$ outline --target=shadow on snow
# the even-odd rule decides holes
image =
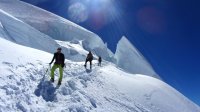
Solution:
[[[56,99],[56,94],[55,94],[57,87],[53,87],[55,86],[49,81],[45,80],[45,75],[41,80],[37,87],[37,88],[34,93],[35,93],[35,95],[39,97],[40,96],[42,96],[43,99],[48,102],[49,100],[51,102],[56,101],[57,97]]]
[[[86,69],[87,74],[88,73],[91,73],[92,71],[92,69]]]

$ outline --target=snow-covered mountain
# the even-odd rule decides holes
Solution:
[[[180,93],[165,83],[149,76],[158,77],[146,60],[132,44],[124,37],[119,41],[115,55],[108,49],[106,44],[95,34],[65,19],[33,6],[17,0],[0,0],[0,111],[5,112],[14,112],[18,111],[29,112],[52,112],[56,111],[61,112],[200,112],[200,108]],[[53,56],[52,54],[58,46],[62,46],[64,54],[66,55],[66,67],[64,70],[64,78],[62,84],[59,88],[53,83],[49,83],[49,68],[48,64],[51,60]],[[85,57],[89,50],[91,50],[97,55],[103,55],[104,59],[109,60],[103,62],[103,67],[97,67],[97,61],[94,61],[94,67],[92,71],[86,70],[83,66]],[[121,62],[124,58],[128,64]],[[116,65],[110,62],[114,60],[116,60]],[[59,74],[56,73],[56,80]],[[130,55],[128,57],[121,54]],[[123,70],[119,69],[118,67],[125,69]],[[124,50],[125,47],[127,51]]]
[[[127,71],[131,73],[141,73],[149,76],[158,77],[148,62],[144,60],[143,55],[137,56],[133,54],[138,54],[138,51],[127,41],[125,42],[126,39],[122,38],[118,45],[115,55],[110,51],[104,43],[99,36],[63,18],[51,13],[39,8],[26,3],[22,2],[18,0],[0,0],[0,21],[1,25],[0,29],[1,35],[5,38],[16,43],[37,49],[46,51],[52,54],[58,46],[54,39],[68,41],[72,43],[81,45],[86,50],[91,50],[98,56],[102,56],[105,60],[113,62],[117,62],[118,66]],[[75,61],[84,61],[86,53],[80,53],[76,51],[73,47],[69,48],[63,47],[63,51],[68,59]],[[129,65],[124,65],[126,64],[122,62],[125,56],[123,56],[122,49],[124,49],[123,43],[128,43],[129,51],[132,55],[130,57],[126,57],[126,61],[130,61]],[[131,59],[134,58],[134,60]]]

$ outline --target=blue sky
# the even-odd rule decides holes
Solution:
[[[124,35],[136,46],[149,61],[152,65],[155,70],[163,79],[166,82],[175,88],[183,94],[199,105],[200,105],[200,44],[200,8],[198,5],[197,0],[183,0],[179,1],[173,0],[91,0],[37,0],[22,0],[33,4],[63,17],[69,19],[101,36],[104,41],[108,43],[108,47],[115,53],[116,46],[119,39]],[[73,5],[76,3],[81,3],[77,5]],[[72,9],[69,12],[69,7]],[[108,3],[104,1],[111,1]]]

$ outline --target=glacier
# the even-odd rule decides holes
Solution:
[[[200,112],[200,107],[191,101],[179,92],[161,80],[148,62],[136,48],[130,43],[126,37],[122,37],[117,46],[116,54],[114,54],[108,49],[106,44],[101,39],[99,36],[65,19],[44,10],[18,0],[1,0],[0,3],[0,73],[0,112],[56,112],[54,111],[63,112]],[[55,49],[61,46],[66,57],[66,68],[64,68],[64,74],[62,86],[57,87],[55,83],[50,83],[49,80],[50,79],[49,74],[50,67],[48,63],[51,61]],[[87,70],[83,67],[85,57],[89,50],[92,50],[95,55],[94,66],[93,71]],[[103,54],[104,59],[103,63],[103,67],[97,67],[97,56]],[[56,71],[56,82],[58,77],[58,71]]]
[[[34,6],[18,0],[0,0],[0,8],[13,16],[18,19],[21,20],[27,24],[28,24],[38,30],[42,33],[52,38],[57,40],[68,41],[74,41],[81,40],[84,48],[87,50],[92,50],[95,54],[100,55],[106,60],[110,60],[110,56],[107,50],[108,50],[107,47],[100,37],[92,32],[82,27],[81,27],[74,23],[70,21],[56,15]]]

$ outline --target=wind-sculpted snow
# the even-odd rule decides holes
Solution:
[[[5,31],[4,32],[4,27],[0,21],[0,37],[4,37],[4,38],[8,39],[8,37]]]
[[[71,47],[67,47],[64,45],[60,45],[53,39],[47,35],[46,35],[42,33],[36,29],[27,24],[20,20],[7,13],[0,9],[0,38],[4,38],[8,40],[16,43],[19,44],[30,47],[45,51],[50,53],[54,53],[55,52],[57,48],[61,46],[65,55],[66,55],[66,58],[75,61],[81,61],[85,60],[85,56],[87,55],[86,51],[83,53],[80,52],[80,53]],[[83,50],[82,45],[82,41],[79,41],[77,40],[79,47],[81,47],[81,50]],[[71,46],[74,41],[75,43],[75,40],[71,42]]]
[[[155,73],[155,72],[151,66],[142,55],[129,41],[126,37],[122,37],[122,38],[117,45],[117,49],[115,54],[115,58],[117,62],[116,63],[117,65],[126,71],[127,71],[134,74],[142,74],[155,77],[158,78],[160,77]]]
[[[55,41],[48,36],[41,33],[37,30],[20,20],[7,13],[0,9],[0,16],[2,37],[14,42],[19,44],[35,48],[49,52],[53,52],[55,51],[51,48],[55,48],[54,49],[59,46]]]
[[[92,70],[86,70],[83,66],[85,62],[74,62],[66,59],[66,68],[64,68],[64,75],[62,84],[60,87],[56,86],[58,79],[58,72],[56,71],[55,83],[49,83],[49,67],[47,63],[51,60],[52,54],[16,44],[2,38],[0,38],[0,97],[0,111],[5,112],[14,112],[18,111],[27,112],[33,111],[34,112],[200,112],[200,108],[171,87],[159,80],[146,76],[129,74],[117,68],[112,64],[108,62],[103,62],[103,67],[97,67],[97,61],[94,61],[94,65]],[[14,51],[16,55],[11,55]]]
[[[65,19],[44,10],[31,5],[17,0],[1,0],[0,3],[0,9],[1,9],[15,17],[24,22],[28,24],[36,29],[52,38],[57,40],[68,41],[72,41],[77,40],[82,41],[83,47],[87,50],[92,50],[95,54],[100,55],[105,59],[107,60],[111,60],[107,47],[104,43],[99,36],[90,31],[89,31],[82,27]]]

